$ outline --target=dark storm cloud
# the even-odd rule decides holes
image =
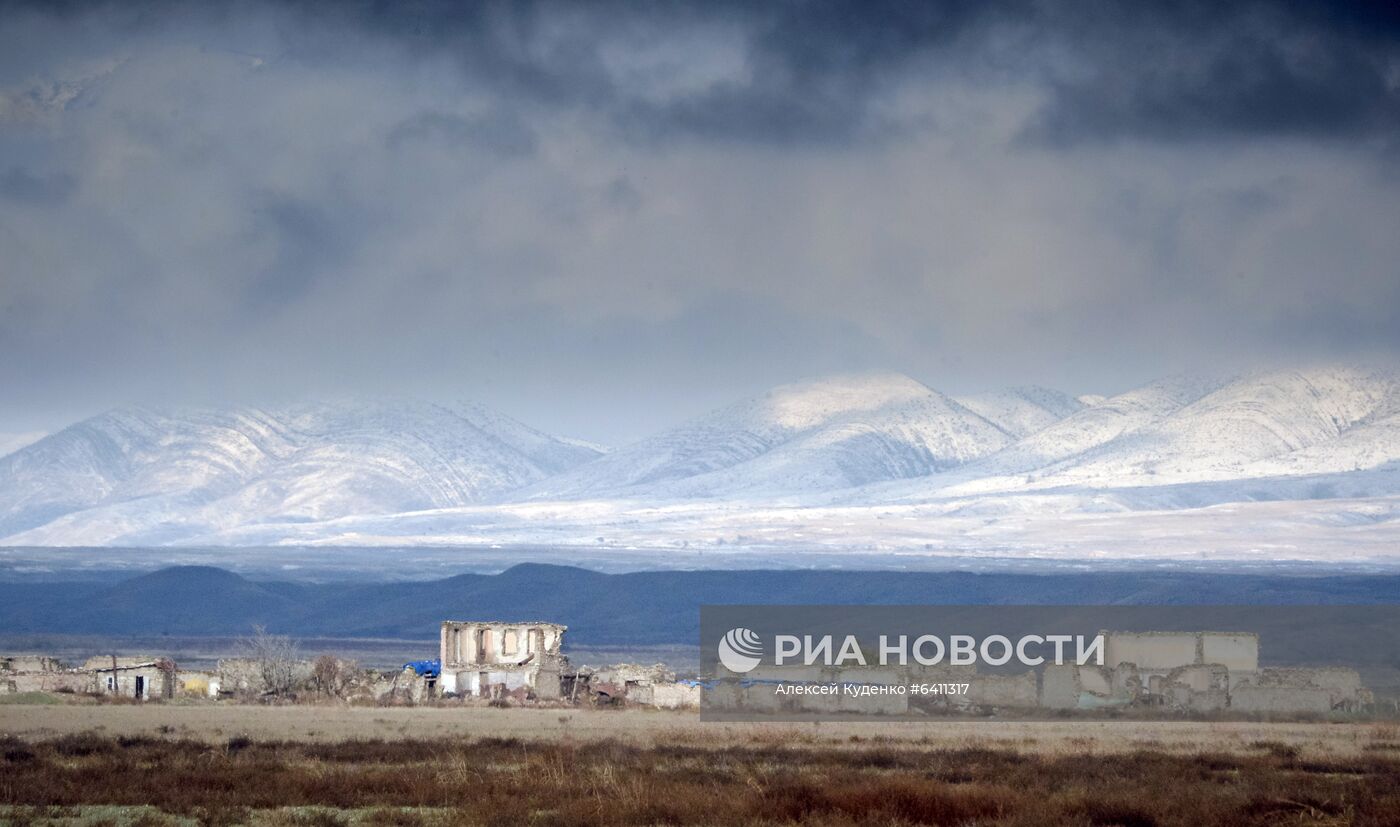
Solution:
[[[1052,144],[1127,137],[1159,141],[1216,137],[1271,137],[1381,138],[1393,142],[1400,127],[1400,7],[1393,4],[1244,4],[1188,3],[1104,8],[1102,18],[1088,20],[1076,57],[1082,64],[1068,76],[1050,79],[1051,99],[1027,135]]]
[[[996,17],[998,4],[974,2],[920,3],[900,2],[744,4],[725,8],[722,13],[734,16],[746,33],[746,58],[751,70],[745,80],[725,82],[660,104],[630,103],[620,108],[619,117],[632,134],[651,139],[684,136],[792,144],[877,139],[904,126],[898,119],[880,115],[873,105],[912,63],[951,47],[963,35]]]
[[[1122,138],[1168,141],[1214,135],[1272,136],[1393,137],[1400,124],[1400,6],[1390,3],[1175,2],[1067,3],[873,0],[869,2],[679,3],[454,2],[428,0],[404,3],[287,3],[278,33],[286,57],[310,62],[337,59],[344,31],[397,44],[409,53],[447,56],[467,78],[525,106],[583,108],[610,120],[623,137],[645,142],[681,138],[732,140],[794,145],[879,139],[927,121],[881,110],[880,103],[901,88],[924,86],[948,71],[983,82],[1013,80],[1044,88],[1047,97],[1023,137],[1049,145]],[[745,71],[658,97],[638,93],[635,81],[611,67],[602,49],[611,41],[634,46],[685,31],[721,30],[735,42]],[[467,118],[451,113],[425,112],[400,127],[397,138],[433,134],[507,153],[526,153],[533,145],[529,128],[514,111]],[[154,2],[123,5],[60,3],[61,13],[76,18],[100,8],[108,25],[121,32],[155,31],[190,17],[218,21],[237,16],[240,6],[214,3],[200,6]]]
[[[0,389],[0,432],[27,430],[119,402],[220,394],[232,398],[355,390],[483,397],[538,425],[615,443],[766,384],[829,371],[895,368],[952,391],[1038,381],[1077,391],[1114,390],[1196,362],[1400,352],[1394,321],[1400,315],[1399,142],[1400,26],[1394,6],[1240,3],[851,2],[107,3],[0,3]]]
[[[1048,100],[1025,136],[1050,145],[1124,137],[1166,141],[1210,135],[1392,137],[1400,124],[1400,7],[1389,3],[1320,4],[1176,2],[1150,3],[892,2],[584,4],[587,19],[563,37],[545,33],[558,4],[376,6],[359,19],[360,25],[411,44],[452,51],[468,74],[494,79],[502,88],[550,105],[587,105],[609,113],[626,135],[642,140],[686,137],[795,144],[876,139],[908,125],[873,106],[895,86],[925,82],[929,71],[948,68],[979,78],[1015,76],[1047,88]],[[601,61],[596,45],[602,28],[672,29],[699,22],[730,25],[740,32],[748,71],[742,79],[730,79],[660,101],[640,100]]]

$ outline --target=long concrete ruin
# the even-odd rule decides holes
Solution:
[[[1374,698],[1363,686],[1358,672],[1349,668],[1261,668],[1259,635],[1245,632],[1104,632],[1106,658],[1103,666],[1051,665],[1042,674],[1041,706],[1062,709],[1083,709],[1137,705],[1203,712],[1229,709],[1245,712],[1294,714],[1305,713],[1357,712],[1370,704]]]
[[[1361,712],[1375,703],[1356,670],[1348,668],[1261,668],[1258,635],[1246,632],[1102,631],[1104,653],[1103,664],[1048,664],[1038,671],[984,673],[969,665],[839,667],[825,666],[762,666],[740,676],[722,671],[706,699],[707,707],[744,712],[767,713],[787,711],[809,713],[849,712],[895,716],[939,709],[1021,709],[1090,710],[1121,707],[1150,707],[1198,713],[1232,710],[1237,712],[1293,715]],[[890,691],[915,685],[955,687],[959,690],[928,695]],[[786,689],[793,685],[838,685],[843,691],[824,694]],[[861,695],[845,692],[846,685],[870,687],[874,691]]]

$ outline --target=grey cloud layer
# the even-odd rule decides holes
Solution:
[[[738,393],[806,374],[873,367],[900,369],[954,390],[1030,380],[1101,391],[1201,361],[1400,354],[1400,246],[1395,159],[1400,79],[1397,14],[1385,5],[930,3],[597,3],[4,6],[0,11],[0,343],[1,430],[20,430],[129,399],[363,391],[476,396],[541,425],[619,441]]]

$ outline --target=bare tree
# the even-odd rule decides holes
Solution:
[[[322,654],[312,664],[311,682],[317,691],[326,695],[338,697],[342,696],[348,687],[357,668],[355,661],[344,661],[332,654]]]
[[[340,679],[340,662],[334,655],[324,654],[315,659],[312,666],[311,681],[314,688],[318,693],[329,695],[336,695]]]
[[[249,658],[256,662],[265,691],[279,695],[289,693],[294,687],[296,680],[296,666],[299,654],[297,644],[289,636],[269,634],[263,625],[254,625],[252,636],[243,642]]]

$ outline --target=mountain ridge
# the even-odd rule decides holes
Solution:
[[[136,575],[108,586],[64,583],[61,588],[82,598],[76,605],[63,605],[44,584],[0,583],[0,627],[11,633],[126,635],[180,635],[197,628],[200,635],[247,636],[255,623],[273,632],[301,637],[390,638],[424,641],[425,656],[430,656],[443,617],[460,617],[466,606],[478,616],[548,617],[569,627],[568,640],[575,645],[640,644],[695,644],[701,606],[707,603],[790,604],[946,605],[951,613],[966,605],[1179,605],[1395,604],[1400,576],[1226,574],[1184,572],[1012,573],[780,570],[648,571],[606,574],[578,567],[534,564],[490,574],[463,574],[425,581],[309,584],[283,580],[254,580],[219,568],[173,567]]]
[[[0,542],[22,545],[361,543],[598,543],[779,545],[813,542],[889,547],[942,545],[1021,553],[1008,532],[1103,515],[1146,515],[1120,524],[1121,542],[1155,549],[1163,538],[1141,534],[1152,513],[1200,514],[1193,526],[1216,525],[1223,505],[1310,502],[1287,517],[1295,529],[1282,529],[1263,504],[1247,508],[1274,544],[1333,525],[1367,533],[1367,548],[1400,524],[1392,499],[1400,495],[1400,380],[1393,371],[1335,364],[1216,377],[1173,376],[1100,400],[1030,386],[952,397],[899,373],[841,375],[780,386],[610,452],[545,433],[482,407],[389,402],[169,411],[123,408],[76,424],[0,460]],[[880,524],[884,513],[901,513],[900,523]]]
[[[132,510],[125,505],[140,502],[141,508],[191,512],[216,506],[225,513],[310,519],[467,504],[486,500],[598,455],[592,449],[558,440],[478,405],[450,407],[426,403],[353,401],[333,403],[307,403],[279,408],[120,408],[77,423],[0,459],[0,536],[23,532],[89,509]]]
[[[531,499],[619,496],[646,486],[662,496],[712,496],[724,490],[763,490],[783,478],[791,488],[795,478],[802,480],[796,490],[824,490],[889,479],[918,476],[961,464],[1010,444],[1012,437],[992,422],[950,398],[902,374],[876,373],[838,376],[780,386],[764,394],[724,407],[640,442],[618,448],[602,458],[533,487],[526,495]]]

